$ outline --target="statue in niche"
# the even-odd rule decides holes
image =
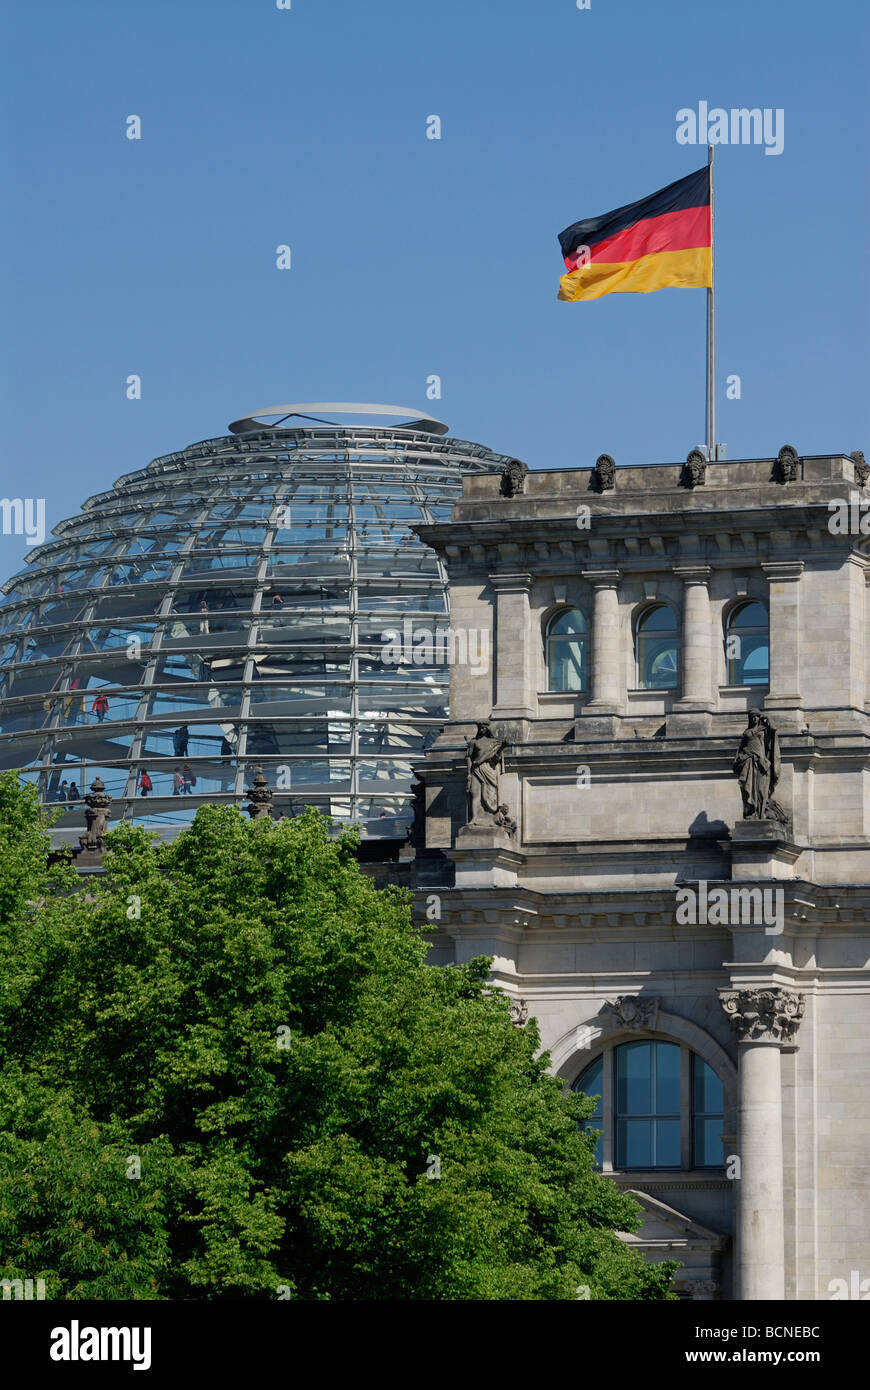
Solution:
[[[488,722],[478,722],[475,737],[469,741],[466,754],[467,786],[469,801],[469,825],[490,827],[504,824],[499,818],[503,809],[499,794],[499,775],[503,770],[503,751],[506,744],[494,736],[491,726]]]
[[[772,796],[780,777],[781,762],[778,733],[766,717],[757,710],[750,710],[747,728],[743,733],[733,769],[741,788],[744,819],[774,819],[787,824],[789,816]]]

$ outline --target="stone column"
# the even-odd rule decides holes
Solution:
[[[537,695],[534,678],[535,668],[532,659],[532,634],[529,598],[532,579],[529,573],[491,573],[488,580],[497,597],[494,629],[495,699],[491,717],[502,719],[533,719],[537,712]]]
[[[804,996],[788,989],[772,987],[720,991],[720,1002],[737,1033],[739,1060],[739,1117],[737,1201],[735,1276],[735,1297],[741,1301],[783,1300],[784,1296],[784,1194],[782,1109],[781,1048],[792,1041],[804,1012]]]
[[[620,712],[623,704],[622,677],[624,665],[620,660],[618,584],[621,576],[618,570],[587,571],[582,572],[584,578],[592,584],[594,590],[592,632],[591,697],[584,709],[594,714],[612,715]]]
[[[674,574],[684,580],[682,647],[680,660],[681,672],[681,697],[673,708],[687,712],[707,712],[714,708],[712,693],[712,633],[708,585],[711,569],[705,566],[681,566],[674,569]]]
[[[761,563],[769,584],[769,618],[770,664],[769,692],[764,699],[765,709],[795,709],[801,706],[801,696],[798,692],[800,648],[799,639],[799,614],[800,578],[804,568],[804,561],[773,561]]]

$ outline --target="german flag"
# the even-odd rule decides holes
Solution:
[[[609,293],[646,293],[669,287],[712,287],[711,169],[709,165],[643,199],[600,216],[578,221],[558,235],[567,271],[561,278],[558,299],[568,302],[595,299]]]

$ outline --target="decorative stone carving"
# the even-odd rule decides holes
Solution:
[[[706,1300],[710,1299],[716,1294],[720,1292],[721,1286],[719,1282],[713,1279],[689,1279],[682,1286],[690,1295],[693,1299]]]
[[[798,480],[799,462],[799,457],[796,450],[791,445],[784,445],[780,450],[775,464],[777,480],[783,484]]]
[[[510,1005],[510,1015],[513,1026],[519,1028],[524,1027],[528,1020],[529,1014],[527,1003],[524,999],[512,1001]]]
[[[856,450],[849,455],[855,466],[855,476],[859,487],[863,488],[870,476],[870,466],[867,465],[862,451]]]
[[[691,488],[705,484],[707,461],[700,449],[693,449],[688,455],[682,471],[681,485]]]
[[[805,1012],[805,999],[803,994],[783,988],[774,987],[768,989],[722,990],[719,995],[721,1005],[737,1034],[739,1042],[758,1041],[781,1044],[792,1042]]]
[[[505,824],[497,818],[504,808],[499,797],[499,775],[503,770],[503,751],[506,744],[494,736],[490,722],[478,722],[475,737],[468,742],[466,756],[469,826],[488,827]]]
[[[265,819],[270,818],[273,793],[262,770],[258,770],[253,780],[253,787],[245,791],[245,795],[249,798],[249,803],[245,808],[249,813],[251,820]]]
[[[82,850],[103,851],[103,836],[108,832],[108,818],[112,797],[106,792],[104,784],[98,775],[91,784],[90,792],[84,797],[85,805],[86,834],[78,838]]]
[[[749,710],[748,726],[742,735],[740,745],[732,769],[739,782],[743,801],[743,818],[775,820],[788,824],[791,818],[773,797],[773,792],[780,778],[781,762],[778,734],[767,717],[756,710]]]
[[[592,475],[594,486],[599,493],[615,488],[615,461],[610,455],[602,454],[597,459]]]
[[[636,1031],[651,1030],[655,1028],[660,998],[652,996],[636,996],[622,995],[614,1001],[605,1003],[603,1011],[612,1015],[615,1022],[625,1029]]]
[[[516,830],[517,824],[511,816],[508,805],[502,802],[499,806],[494,818],[496,824],[505,829],[511,834]]]
[[[501,477],[501,492],[504,497],[512,497],[520,495],[524,492],[525,481],[528,471],[528,466],[519,459],[511,459],[503,470]]]

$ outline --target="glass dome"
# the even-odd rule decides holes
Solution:
[[[0,609],[0,769],[17,769],[60,814],[54,842],[76,842],[84,827],[82,796],[98,776],[112,797],[110,820],[129,819],[172,835],[204,801],[239,805],[259,769],[272,787],[274,814],[292,815],[313,804],[341,823],[359,823],[364,837],[402,838],[411,819],[412,766],[436,735],[447,714],[448,672],[438,643],[426,661],[384,660],[385,633],[402,632],[406,651],[421,627],[433,632],[447,627],[447,583],[442,564],[409,528],[447,517],[465,472],[501,469],[510,460],[481,446],[444,437],[446,427],[422,417],[403,427],[265,424],[247,416],[230,428],[239,431],[157,459],[84,503],[81,515],[57,524],[52,539],[29,554],[25,568],[5,584]]]

